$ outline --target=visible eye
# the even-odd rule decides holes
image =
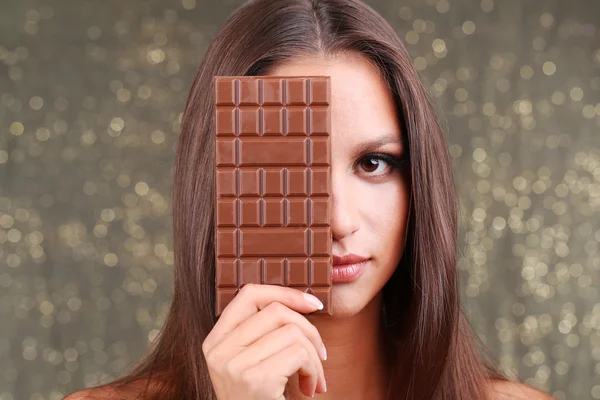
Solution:
[[[359,165],[365,167],[363,170],[370,174],[375,172],[382,166],[386,166],[387,162],[381,158],[375,157],[369,157],[371,158],[366,158],[362,159]],[[379,174],[375,173],[375,176]],[[385,170],[385,168],[382,169]]]
[[[388,175],[396,169],[400,169],[402,163],[408,160],[388,154],[380,153],[376,153],[374,154],[369,154],[361,158],[356,164],[361,169],[369,176],[378,178],[383,177]]]

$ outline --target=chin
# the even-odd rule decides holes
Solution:
[[[332,297],[332,305],[333,317],[334,319],[343,318],[348,318],[358,314],[364,309],[366,305],[366,301],[355,294],[350,296],[346,296],[335,293],[335,288],[334,293]]]
[[[370,305],[379,308],[379,302],[381,299],[382,290],[386,283],[393,274],[395,267],[385,268],[378,268],[372,266],[354,281],[349,283],[334,283],[332,289],[332,310],[334,319],[351,317],[357,315]]]
[[[380,291],[381,288],[373,287],[373,280],[366,279],[363,285],[359,284],[363,282],[354,282],[353,284],[333,285],[332,304],[333,318],[348,318],[357,315],[367,307],[375,298]]]

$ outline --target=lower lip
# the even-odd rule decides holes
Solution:
[[[346,264],[334,265],[332,271],[332,279],[333,283],[348,283],[353,281],[357,279],[362,273],[366,264],[370,261],[366,260],[356,264]]]

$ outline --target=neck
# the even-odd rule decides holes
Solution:
[[[381,316],[382,297],[381,292],[359,313],[349,318],[338,318],[334,316],[312,315],[306,317],[316,326],[320,333],[327,350],[328,359],[323,361],[323,365],[328,392],[315,395],[321,400],[334,399],[361,400],[365,399],[374,400],[386,400],[389,380],[389,370],[385,360],[385,348],[383,344],[383,330]],[[298,389],[297,374],[290,379],[290,400],[305,399]]]

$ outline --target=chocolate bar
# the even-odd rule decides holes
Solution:
[[[216,315],[220,315],[224,309],[244,285],[250,283],[282,285],[315,295],[325,307],[315,313],[332,315],[331,300],[332,242],[330,222],[331,201],[330,76],[214,76],[215,124],[215,251]]]

